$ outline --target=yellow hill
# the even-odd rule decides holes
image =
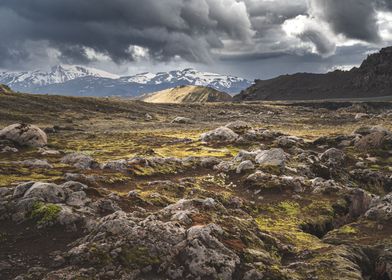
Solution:
[[[7,94],[12,93],[12,91],[8,86],[1,84],[0,85],[0,94]]]
[[[193,103],[214,102],[218,102],[231,101],[232,97],[227,93],[221,92],[211,88],[200,86],[182,86],[173,88],[149,94],[140,100],[150,103]]]

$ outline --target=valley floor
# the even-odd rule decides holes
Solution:
[[[363,103],[339,102],[179,104],[153,104],[115,99],[81,98],[19,94],[0,95],[0,128],[17,123],[35,124],[46,132],[49,142],[44,148],[22,147],[6,139],[0,140],[0,279],[114,279],[362,279],[383,280],[392,279],[392,132],[392,102],[367,102]]]

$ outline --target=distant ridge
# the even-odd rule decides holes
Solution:
[[[165,90],[149,94],[148,94],[141,98],[142,101],[150,103],[193,103],[216,102],[222,102],[231,101],[232,97],[227,93],[221,92],[211,88],[200,86],[181,86],[174,88]]]
[[[354,68],[349,71],[341,71],[337,70],[326,74],[320,74],[300,73],[292,75],[286,75],[268,80],[256,80],[255,84],[234,97],[234,100],[239,101],[264,100],[312,100],[329,99],[352,98],[364,98],[392,96],[392,47],[382,49],[380,52],[371,55],[365,60],[359,68]]]
[[[103,71],[97,69],[71,65],[59,65],[54,67],[49,71],[5,72],[0,72],[0,83],[8,85],[16,91],[45,94],[54,94],[78,96],[111,96],[136,97],[146,93],[154,92],[183,85],[188,85],[205,86],[233,94],[237,94],[242,90],[250,86],[251,82],[242,78],[206,72],[201,72],[194,69],[188,69],[156,73],[142,73],[132,76],[126,76],[122,77]]]

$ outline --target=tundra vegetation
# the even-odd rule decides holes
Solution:
[[[0,177],[0,279],[102,279],[310,279],[381,280],[392,279],[392,104],[387,102],[290,102],[185,104],[153,104],[109,98],[79,98],[12,93],[0,94]]]

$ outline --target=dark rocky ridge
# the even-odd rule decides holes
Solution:
[[[285,75],[269,80],[257,80],[255,84],[242,92],[234,98],[238,101],[263,100],[314,100],[327,99],[350,98],[366,98],[392,96],[392,47],[382,49],[380,52],[368,56],[359,68],[354,68],[349,71],[341,71],[339,70],[325,74],[299,73],[292,75]]]

